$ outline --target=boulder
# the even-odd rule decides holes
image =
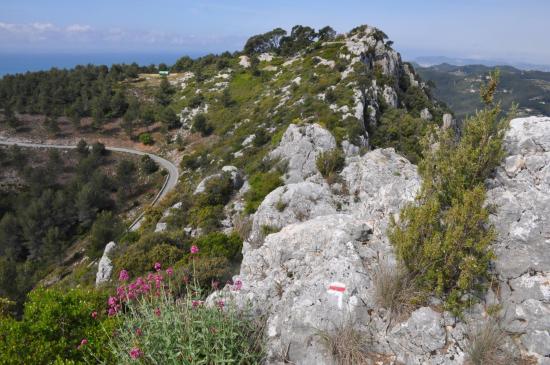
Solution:
[[[96,276],[96,286],[100,285],[110,280],[111,275],[112,273],[113,267],[111,259],[112,253],[116,246],[116,242],[110,241],[105,247],[104,252],[99,262],[98,266],[98,270]]]
[[[278,147],[269,154],[270,159],[274,159],[278,158],[288,163],[287,171],[284,178],[286,183],[295,183],[303,181],[317,174],[316,159],[321,152],[336,148],[336,142],[331,133],[317,124],[298,126],[291,123],[285,132]]]

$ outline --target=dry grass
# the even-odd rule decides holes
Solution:
[[[347,322],[342,325],[338,326],[335,330],[330,332],[326,331],[319,331],[318,334],[325,345],[334,357],[338,365],[361,365],[370,364],[370,360],[368,350],[368,337],[367,335],[356,330],[351,322]]]
[[[476,328],[472,328],[471,333],[469,336],[469,346],[466,351],[467,355],[467,364],[474,365],[506,365],[515,363],[511,357],[506,351],[502,349],[506,336],[506,335],[495,320],[489,320],[488,322],[480,324]]]
[[[378,305],[390,311],[391,315],[400,318],[409,314],[413,311],[415,307],[412,303],[419,294],[415,288],[414,281],[405,268],[392,266],[382,261],[378,266],[374,273],[375,300]]]
[[[248,239],[250,235],[252,228],[252,219],[246,216],[242,216],[240,214],[239,216],[235,218],[234,224],[235,230],[241,239],[244,241]]]

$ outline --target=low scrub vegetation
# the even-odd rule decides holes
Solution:
[[[316,165],[319,171],[323,177],[328,178],[342,171],[345,163],[345,158],[343,152],[338,148],[332,150],[323,152],[319,154],[316,160]]]
[[[470,330],[468,345],[466,350],[467,356],[467,364],[472,365],[487,365],[485,364],[498,365],[512,364],[514,363],[511,355],[502,348],[504,344],[506,337],[505,333],[500,327],[497,321],[493,319],[489,319],[486,323],[482,323]]]
[[[390,311],[390,314],[398,319],[408,315],[414,308],[414,302],[419,300],[419,294],[415,288],[413,279],[404,267],[396,267],[382,261],[374,272],[374,278],[375,298],[377,305]]]
[[[249,178],[250,190],[245,194],[246,205],[245,209],[246,213],[250,214],[255,212],[265,197],[272,191],[283,184],[280,171],[269,171],[267,172],[260,172],[253,175]]]
[[[370,361],[368,349],[368,341],[369,335],[356,330],[352,322],[348,321],[339,325],[332,331],[326,330],[318,332],[318,335],[334,358],[334,359],[338,365],[366,365],[371,363]]]

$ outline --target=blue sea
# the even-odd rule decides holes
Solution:
[[[176,60],[185,55],[195,58],[204,54],[168,53],[94,53],[68,54],[58,53],[54,54],[42,53],[33,54],[29,53],[22,54],[0,53],[0,77],[7,74],[24,73],[28,71],[35,71],[48,70],[53,67],[60,68],[71,68],[79,64],[110,65],[117,63],[125,63],[129,64],[133,62],[144,66],[152,64],[158,65],[160,63],[173,64]]]

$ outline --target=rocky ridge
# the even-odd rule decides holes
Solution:
[[[488,323],[488,309],[497,305],[502,308],[501,327],[510,334],[502,348],[512,359],[524,358],[538,364],[549,364],[550,259],[544,249],[548,244],[547,220],[550,195],[548,165],[550,142],[550,118],[514,119],[506,138],[506,147],[509,155],[490,183],[488,203],[497,205],[493,219],[499,234],[494,246],[496,257],[494,269],[498,282],[483,301],[470,309],[461,321],[436,306],[419,308],[401,322],[391,320],[388,312],[375,303],[373,275],[380,262],[395,263],[395,258],[385,233],[391,216],[398,218],[400,207],[413,200],[420,186],[420,180],[415,167],[392,149],[378,149],[365,154],[349,156],[337,182],[330,187],[316,170],[313,156],[334,146],[319,125],[290,126],[273,156],[289,161],[286,184],[270,193],[254,215],[252,232],[243,249],[243,262],[237,279],[243,282],[242,289],[236,292],[229,286],[208,298],[213,301],[222,297],[267,318],[266,337],[269,363],[332,364],[336,362],[323,344],[320,334],[350,323],[369,339],[369,349],[386,363],[417,364],[461,364],[465,362],[472,328]],[[265,235],[261,228],[268,225],[278,232]],[[336,285],[344,292],[331,290]]]

